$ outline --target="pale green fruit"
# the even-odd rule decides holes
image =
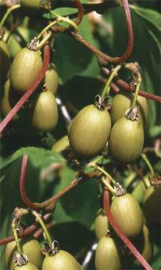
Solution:
[[[58,110],[56,100],[53,94],[49,91],[43,91],[45,92],[41,92],[33,105],[32,110],[32,115],[31,119],[33,127],[34,127],[39,130],[45,132],[47,132],[54,129],[57,124],[58,120]]]
[[[97,239],[99,240],[104,236],[106,235],[108,228],[109,230],[109,225],[107,217],[105,214],[105,211],[103,209],[99,209],[97,213],[97,214],[96,218],[94,222],[95,232]]]
[[[34,264],[37,268],[41,268],[43,257],[41,250],[40,245],[38,241],[32,237],[26,237],[28,238],[20,239],[19,240],[20,245],[22,248],[22,252],[27,256],[29,261]],[[14,266],[14,262],[13,260],[14,254],[17,250],[15,241],[8,243],[6,247],[5,256],[6,268],[12,270]]]
[[[27,8],[36,9],[40,9],[40,4],[41,0],[20,0],[21,6]]]
[[[47,85],[47,89],[52,93],[55,94],[57,92],[59,79],[58,74],[56,70],[56,67],[55,69],[53,65],[46,71],[44,79],[44,83]]]
[[[38,268],[33,264],[29,262],[25,265],[21,266],[16,266],[15,265],[14,270],[38,270]]]
[[[99,240],[98,245],[96,249],[95,260],[95,264],[96,270],[117,270],[122,269],[122,256],[121,251],[118,244],[117,243],[113,238],[104,236]]]
[[[134,98],[134,94],[126,91],[120,91],[118,94],[117,93],[113,99],[111,111],[110,115],[111,115],[112,124],[114,125],[120,118],[125,116],[126,109],[127,110],[128,110],[132,104],[133,98]],[[139,116],[139,120],[145,125],[147,120],[148,112],[148,106],[147,99],[141,96],[138,96],[136,106],[139,106],[139,112],[140,110]]]
[[[128,238],[134,238],[138,236],[141,232],[143,228],[143,217],[141,209],[136,199],[131,194],[127,193],[127,194],[117,197],[114,198],[111,205],[111,212],[116,222],[120,227]]]
[[[64,136],[56,142],[54,144],[52,148],[53,151],[59,153],[63,151],[64,150],[69,147],[69,140],[67,135],[65,136]]]
[[[30,50],[26,48],[22,48],[18,53],[14,59],[12,65],[11,64],[10,78],[11,86],[18,92],[22,94],[30,87],[37,77],[39,73],[42,66],[42,61],[40,53],[37,51]]]
[[[140,180],[137,184],[132,192],[132,194],[136,199],[138,202],[138,203],[142,203],[143,201],[144,196],[146,189],[144,183]]]
[[[146,190],[143,203],[143,211],[145,219],[147,224],[151,226],[160,226],[161,224],[161,185],[157,187],[151,186]]]
[[[10,64],[10,54],[8,46],[5,41],[1,40],[0,41],[0,63],[1,61],[0,68],[0,82],[5,81],[7,74],[9,70]]]
[[[88,105],[81,110],[72,121],[72,124],[69,130],[69,139],[70,145],[73,151],[80,155],[85,156],[90,156],[95,155],[101,152],[103,149],[108,139],[111,128],[111,120],[108,112],[106,111],[102,111],[97,108],[93,105]]]
[[[125,117],[122,117],[115,123],[111,130],[109,141],[109,150],[110,154],[114,160],[118,161],[118,162],[127,164],[132,163],[140,156],[143,147],[144,141],[144,130],[142,124],[138,121],[134,121],[130,120]]]
[[[67,251],[60,250],[59,252],[52,256],[46,256],[43,262],[42,266],[42,270],[76,270],[82,270],[81,266],[70,253],[66,252]]]

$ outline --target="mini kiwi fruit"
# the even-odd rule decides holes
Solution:
[[[143,226],[143,215],[140,207],[137,201],[134,196],[128,193],[127,194],[120,196],[114,198],[111,205],[111,212],[116,222],[120,227],[127,237],[132,238],[138,237],[141,232],[142,232]]]
[[[62,138],[55,142],[53,146],[52,147],[52,151],[59,153],[63,151],[64,150],[69,147],[69,139],[67,135],[63,136]]]
[[[97,154],[101,152],[103,149],[108,139],[111,128],[111,120],[108,111],[99,109],[93,105],[89,105],[85,107],[74,117],[73,121],[72,119],[72,124],[69,130],[69,139],[70,145],[72,149],[76,154],[84,156],[92,156]]]
[[[9,70],[10,66],[10,52],[8,46],[6,42],[2,40],[0,40],[0,59],[1,63],[0,68],[0,81],[1,83],[6,80],[7,74]]]
[[[38,51],[34,51],[27,48],[23,48],[18,52],[13,61],[11,66],[10,77],[11,86],[12,86],[14,90],[21,94],[22,94],[28,90],[28,89],[32,84],[38,75],[42,66],[42,59],[40,54]]]
[[[144,130],[142,125],[140,121],[138,120],[133,121],[124,117],[122,117],[115,123],[111,130],[109,141],[109,152],[113,159],[121,163],[126,164],[132,163],[138,158],[141,153],[143,147],[144,141]]]
[[[59,250],[59,252],[54,255],[50,256],[47,255],[44,260],[42,266],[42,270],[62,270],[66,269],[71,270],[82,270],[82,268],[81,266],[71,254],[65,251],[61,250]]]
[[[109,230],[109,225],[107,217],[105,214],[105,213],[104,209],[100,208],[97,212],[97,215],[94,222],[95,233],[98,240],[99,240],[104,236],[106,235],[108,228]]]
[[[103,236],[99,241],[96,249],[95,258],[95,264],[96,270],[116,270],[122,269],[122,253],[120,248],[116,240],[110,237]]]
[[[58,110],[56,100],[54,96],[50,91],[46,90],[43,90],[38,96],[33,104],[32,108],[31,109],[31,120],[33,127],[43,132],[47,132],[53,130],[57,124],[58,120]]]
[[[58,74],[56,70],[56,68],[54,64],[51,64],[48,68],[45,74],[44,80],[44,84],[48,85],[47,86],[47,88],[51,93],[55,94],[57,92],[59,80]]]

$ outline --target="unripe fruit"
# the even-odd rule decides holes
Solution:
[[[52,256],[46,256],[43,262],[42,266],[42,270],[62,270],[66,269],[71,270],[80,270],[82,269],[80,265],[71,254],[65,251],[61,250],[59,252]]]
[[[129,92],[124,91],[120,91],[113,99],[111,111],[110,115],[111,115],[112,124],[114,125],[119,119],[125,116],[126,109],[127,110],[128,110],[132,104],[133,98],[134,98],[134,94]],[[147,120],[148,112],[148,106],[147,99],[141,96],[138,96],[136,106],[139,106],[139,120],[145,125]]]
[[[122,260],[121,251],[116,241],[110,237],[106,237],[104,236],[99,240],[98,245],[96,249],[95,260],[95,264],[96,270],[116,270],[122,269]]]
[[[10,64],[10,54],[8,46],[5,41],[1,40],[0,41],[0,59],[1,63],[0,68],[0,82],[5,81],[7,74],[9,70]]]
[[[111,127],[111,120],[108,112],[106,111],[102,111],[97,108],[93,105],[88,105],[79,112],[73,120],[72,124],[69,131],[69,139],[70,145],[74,152],[75,152],[80,155],[86,156],[90,156],[95,155],[101,152],[103,149],[108,139]]]
[[[22,251],[28,258],[29,262],[33,263],[37,268],[41,268],[43,257],[41,250],[40,245],[38,241],[32,237],[26,237],[28,238],[20,239],[19,240],[20,246],[22,247]],[[8,243],[6,249],[5,253],[6,269],[13,269],[14,265],[14,261],[13,260],[14,254],[16,251],[17,250],[15,241]]]
[[[134,162],[139,156],[141,153],[143,147],[144,141],[144,132],[142,124],[138,121],[133,121],[123,117],[118,120],[113,127],[110,134],[109,143],[109,152],[113,159],[121,163],[125,163],[126,164]]]
[[[47,86],[47,88],[51,93],[55,94],[57,91],[58,87],[58,83],[59,79],[58,74],[56,70],[56,67],[55,69],[53,65],[49,68],[48,69],[45,74],[44,81],[44,82]]]
[[[154,186],[151,186],[146,190],[143,203],[143,213],[147,224],[151,226],[160,226],[161,224],[161,184],[160,186],[155,188]]]
[[[38,270],[38,268],[33,264],[29,262],[25,265],[21,266],[16,266],[15,265],[14,270]]]
[[[111,205],[111,212],[116,222],[120,227],[122,229],[126,236],[130,238],[134,238],[138,236],[141,232],[143,228],[143,217],[141,209],[138,203],[134,197],[130,194],[127,193],[127,194],[117,197],[114,198]]]
[[[14,94],[10,87],[10,80],[8,79],[4,85],[4,89],[2,98],[1,107],[1,111],[3,116],[5,116],[10,112],[12,108],[18,101],[18,97],[15,96],[15,92]],[[16,120],[18,119],[18,115],[14,115],[16,116],[12,119]]]
[[[38,51],[34,51],[26,48],[22,48],[18,53],[14,59],[12,64],[11,67],[10,78],[11,86],[18,92],[22,94],[30,87],[35,80],[39,73],[42,66],[42,61],[40,53]]]
[[[50,130],[54,129],[57,124],[58,120],[58,110],[56,100],[53,94],[49,91],[43,91],[45,92],[41,92],[37,98],[32,108],[32,123],[33,127],[34,127],[41,131],[46,132],[50,131]]]
[[[106,233],[109,228],[108,219],[107,221],[107,216],[105,215],[105,211],[103,209],[99,209],[97,213],[97,214],[96,218],[94,222],[95,232],[97,239],[99,240],[106,235]]]
[[[68,146],[69,148],[69,140],[67,135],[65,136],[64,136],[55,143],[54,144],[52,148],[52,151],[59,153],[66,149]]]
[[[139,204],[143,202],[144,195],[146,190],[144,183],[141,181],[140,180],[138,184],[137,184],[132,192],[132,195],[135,197]]]
[[[41,8],[40,3],[42,1],[38,0],[20,0],[21,6],[25,8],[38,9],[40,9]]]

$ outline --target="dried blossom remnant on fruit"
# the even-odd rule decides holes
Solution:
[[[48,9],[47,10],[51,9],[51,1],[49,0],[40,0],[40,7],[44,9]]]
[[[105,110],[109,110],[111,107],[113,105],[108,103],[109,99],[109,97],[107,96],[102,100],[100,96],[98,95],[96,95],[94,99],[94,106],[98,108],[98,109],[103,111]]]
[[[125,117],[130,120],[135,121],[137,121],[139,117],[139,107],[135,107],[133,108],[129,108],[125,113]]]
[[[115,185],[116,192],[116,196],[121,196],[126,194],[127,192],[125,188],[119,183],[117,182]]]
[[[16,207],[14,210],[13,214],[14,218],[18,220],[19,218],[20,220],[22,216],[28,214],[28,210],[21,208]]]
[[[26,47],[31,50],[36,51],[37,51],[38,43],[39,45],[39,39],[38,41],[37,37],[35,37],[28,43],[27,43]]]
[[[50,244],[46,242],[44,243],[45,247],[46,248],[42,250],[42,251],[44,255],[48,254],[48,255],[52,256],[59,252],[59,245],[58,241],[54,240],[50,246]]]
[[[25,254],[21,254],[18,252],[16,252],[14,256],[14,262],[16,266],[22,266],[27,264],[28,262],[28,258]]]
[[[154,175],[150,175],[149,177],[151,184],[152,185],[156,187],[158,187],[161,183],[161,175],[156,174]]]

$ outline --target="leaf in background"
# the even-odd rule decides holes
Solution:
[[[96,179],[91,179],[86,182],[75,187],[60,200],[61,207],[62,207],[67,215],[73,219],[73,221],[77,221],[89,228],[90,228],[93,223],[94,220],[99,206],[98,198],[99,192],[98,187],[96,183]],[[75,172],[71,169],[67,167],[65,167],[62,172],[62,177],[60,181],[62,181],[60,183],[54,191],[54,193],[56,193],[61,190],[69,184],[75,177]],[[55,218],[57,217],[54,214]],[[61,219],[58,220],[61,221]]]
[[[42,197],[44,199],[45,192],[49,185],[54,185],[47,178],[41,179],[40,175],[44,170],[49,167],[54,163],[62,163],[62,158],[59,154],[52,152],[52,151],[34,147],[29,147],[27,148],[23,148],[15,152],[13,155],[1,160],[1,167],[0,165],[1,173],[0,181],[1,189],[1,204],[0,208],[1,214],[1,231],[1,237],[5,237],[9,234],[11,227],[12,214],[15,207],[25,207],[25,206],[21,199],[19,189],[19,183],[21,167],[22,159],[23,154],[28,154],[29,158],[28,163],[26,179],[26,187],[27,193],[31,199],[31,200],[36,201],[41,201]],[[54,173],[50,174],[50,178],[54,179]]]
[[[58,33],[56,38],[55,40],[55,44],[54,48],[55,50],[54,61],[58,69],[58,72],[61,79],[63,83],[64,83],[87,68],[91,61],[92,61],[93,55],[88,49],[77,41],[71,36],[71,37],[64,34]],[[85,16],[83,21],[79,27],[79,32],[82,36],[84,38],[89,41],[94,45],[95,45],[95,41],[92,34],[90,30],[90,26],[87,16],[86,18]]]

